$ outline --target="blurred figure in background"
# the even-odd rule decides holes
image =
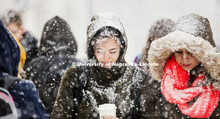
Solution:
[[[16,36],[12,34],[12,35],[19,47],[20,51],[20,58],[18,70],[18,77],[21,78],[25,78],[26,77],[25,70],[24,72],[23,68],[25,64],[26,58],[26,53],[23,47],[17,38],[18,37],[14,37]]]
[[[159,107],[164,106],[160,104],[162,103],[154,103],[161,97],[161,93],[158,91],[160,87],[160,83],[158,81],[151,79],[151,75],[149,71],[149,65],[151,65],[148,61],[148,52],[150,48],[151,42],[152,42],[160,38],[165,36],[169,33],[170,33],[172,29],[175,24],[175,22],[169,19],[161,19],[152,24],[152,25],[149,31],[149,33],[147,43],[142,54],[138,56],[137,56],[134,62],[135,64],[144,70],[149,77],[148,78],[147,84],[152,85],[153,89],[150,93],[147,89],[146,92],[146,97],[148,97],[148,93],[153,94],[154,94],[154,97],[148,98],[148,101],[146,102],[151,102],[152,100],[152,103],[147,103],[145,104],[150,104],[145,106],[147,110],[148,114],[147,112],[148,117],[153,118],[160,118],[160,116],[161,110],[159,110]],[[156,97],[158,98],[155,98]]]
[[[17,119],[18,117],[17,109],[16,108],[12,97],[10,93],[9,93],[7,89],[3,88],[2,87],[2,83],[0,83],[0,109],[1,110],[0,113],[0,118],[3,119]],[[0,82],[1,82],[2,79],[0,79]]]
[[[56,97],[60,81],[61,78],[67,68],[68,67],[72,65],[72,63],[78,62],[78,61],[75,57],[75,56],[77,52],[77,43],[72,32],[71,31],[70,27],[65,20],[64,20],[58,16],[56,16],[47,21],[44,26],[41,39],[40,42],[40,46],[39,57],[35,58],[25,66],[24,70],[26,71],[27,79],[32,80],[35,84],[48,113],[49,115],[52,111],[53,107]]]
[[[150,49],[150,45],[152,41],[157,40],[157,39],[162,37],[166,35],[171,32],[172,27],[174,26],[175,22],[169,19],[168,19],[162,18],[164,19],[160,19],[156,21],[156,22],[152,24],[150,30],[149,28],[149,33],[146,45],[142,53],[143,54],[141,54],[137,56],[136,57],[134,61],[134,64],[145,70],[146,73],[149,74],[148,68],[147,63],[148,65],[148,50]]]
[[[2,14],[1,19],[3,23],[6,27],[16,38],[21,44],[26,52],[26,61],[23,63],[28,63],[30,61],[34,58],[38,56],[38,49],[37,44],[38,40],[28,31],[25,30],[23,26],[22,20],[22,16],[20,14],[13,10],[8,10]],[[22,48],[21,51],[23,54]]]
[[[18,67],[20,59],[20,52],[19,47],[14,39],[8,31],[3,25],[1,21],[0,22],[0,72],[0,86],[8,90],[10,93],[15,103],[15,104],[18,114],[19,119],[47,119],[48,117],[46,112],[39,97],[38,93],[33,82],[17,78],[18,72]]]

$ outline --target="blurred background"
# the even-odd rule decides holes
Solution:
[[[51,18],[57,15],[61,17],[68,22],[75,37],[77,41],[78,45],[78,49],[77,58],[84,59],[86,58],[86,30],[92,16],[96,13],[112,12],[117,14],[120,18],[125,28],[127,34],[128,40],[128,48],[127,52],[126,59],[128,63],[132,63],[136,55],[140,54],[145,46],[149,30],[151,25],[157,20],[163,18],[169,18],[175,21],[180,17],[187,14],[192,13],[196,13],[205,17],[209,19],[213,32],[214,39],[216,42],[218,48],[220,48],[220,0],[0,0],[0,12],[2,13],[6,10],[13,9],[17,11],[22,14],[24,28],[30,31],[34,36],[40,40],[44,24]]]

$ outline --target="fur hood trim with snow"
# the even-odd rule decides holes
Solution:
[[[219,84],[220,80],[220,55],[216,47],[214,47],[206,40],[200,37],[196,37],[193,35],[179,31],[174,31],[166,36],[152,42],[149,52],[148,58],[149,62],[149,64],[156,64],[154,65],[150,65],[150,71],[152,75],[153,79],[161,81],[163,69],[167,60],[172,54],[174,52],[182,48],[186,49],[189,52],[205,67],[207,71],[214,80],[214,82]]]

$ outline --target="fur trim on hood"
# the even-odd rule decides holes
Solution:
[[[152,75],[153,79],[161,81],[162,77],[163,69],[168,58],[176,51],[180,49],[185,49],[193,55],[203,66],[210,77],[209,81],[212,82],[212,86],[215,88],[220,90],[220,55],[215,45],[212,32],[209,21],[208,19],[199,15],[195,14],[191,13],[193,14],[189,14],[182,17],[178,20],[173,28],[173,32],[170,33],[164,37],[152,42],[149,52],[148,58],[149,62],[151,75]]]
[[[121,33],[122,37],[122,39],[120,39],[122,44],[124,44],[123,49],[123,53],[121,57],[124,58],[127,48],[127,37],[123,26],[118,16],[112,13],[105,13],[101,14],[97,14],[93,16],[89,25],[87,29],[87,55],[90,60],[94,55],[94,54],[91,49],[91,42],[93,38],[99,30],[105,27],[111,27],[117,30]]]
[[[183,31],[176,31],[171,33],[164,37],[152,42],[149,52],[149,59],[148,59],[150,64],[156,63],[156,65],[150,65],[150,71],[152,74],[153,79],[160,80],[162,79],[162,75],[163,69],[167,60],[171,55],[171,54],[179,49],[183,48],[185,49],[193,55],[197,60],[201,62],[201,63],[206,69],[212,78],[218,83],[220,82],[220,55],[216,48],[211,45],[208,41],[200,37],[196,37],[190,34],[182,32]]]

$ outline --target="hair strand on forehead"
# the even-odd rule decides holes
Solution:
[[[92,41],[91,44],[92,46],[100,44],[103,42],[107,41],[109,37],[110,38],[114,38],[112,39],[116,40],[117,44],[121,47],[122,46],[120,40],[120,33],[115,29],[111,27],[103,27],[103,28],[99,30],[95,36],[94,36]]]

